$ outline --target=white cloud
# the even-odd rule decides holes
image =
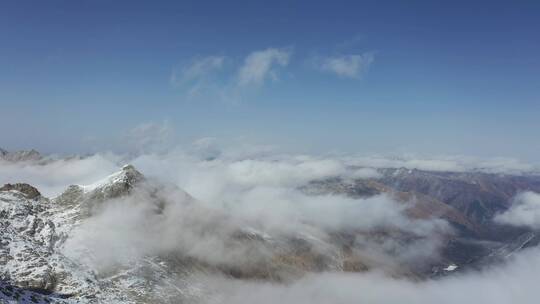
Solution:
[[[392,255],[399,251],[399,257],[386,258],[386,262],[392,259],[414,260],[420,256],[437,257],[441,233],[448,233],[446,222],[439,220],[411,220],[404,214],[408,205],[394,201],[391,197],[383,195],[365,199],[353,199],[341,196],[309,196],[297,188],[314,179],[321,179],[338,176],[356,178],[378,176],[375,170],[361,170],[348,167],[338,159],[304,156],[273,155],[269,156],[255,154],[236,156],[230,151],[219,151],[214,140],[202,140],[206,144],[210,141],[212,149],[212,161],[205,161],[206,157],[201,157],[176,151],[167,155],[145,155],[134,160],[133,164],[148,176],[156,177],[176,184],[201,201],[207,208],[224,213],[232,220],[253,223],[258,229],[271,233],[299,235],[304,233],[324,240],[325,231],[346,229],[368,231],[375,229],[397,229],[420,236],[419,240],[404,245],[388,242],[376,248],[372,240],[363,240],[374,250],[369,254],[383,260],[386,253]],[[207,155],[203,148],[203,155]]]
[[[208,57],[199,58],[194,60],[187,66],[179,70],[173,70],[171,77],[171,83],[175,85],[191,81],[201,80],[201,79],[218,70],[222,68],[226,57],[220,56],[206,56]]]
[[[248,55],[245,59],[242,67],[240,68],[238,76],[238,83],[240,86],[251,85],[261,85],[267,78],[277,79],[277,71],[273,68],[276,66],[281,66],[283,67],[288,65],[291,52],[285,49],[270,48],[260,51],[256,51]]]
[[[330,57],[323,58],[319,60],[318,65],[321,70],[333,73],[341,77],[353,78],[357,78],[367,71],[367,70],[374,61],[374,55],[371,53],[360,54],[346,55]]]
[[[145,123],[138,125],[118,140],[124,143],[120,151],[138,152],[139,156],[134,161],[134,165],[145,173],[161,178],[165,181],[173,182],[199,198],[210,201],[227,194],[227,187],[246,188],[257,186],[294,188],[315,179],[339,176],[353,178],[367,178],[380,176],[375,168],[402,168],[441,171],[455,171],[459,172],[478,171],[491,173],[518,174],[540,172],[540,165],[526,163],[513,159],[501,158],[485,159],[461,156],[424,157],[418,156],[393,157],[383,156],[315,156],[279,154],[275,147],[247,145],[243,140],[224,142],[214,138],[202,138],[184,149],[170,150],[175,143],[173,126],[166,122],[159,123]],[[44,194],[49,196],[58,194],[70,184],[90,183],[115,171],[125,155],[98,154],[82,159],[73,159],[50,161],[45,164],[33,164],[0,162],[0,183],[27,182],[39,188]],[[534,198],[539,194],[525,193],[517,198],[518,203],[510,211],[519,212],[534,205]],[[511,213],[502,218],[510,219]],[[162,155],[154,155],[157,151]]]
[[[515,197],[513,204],[508,210],[494,217],[496,221],[502,223],[517,226],[526,226],[535,229],[540,229],[540,194],[528,191],[520,194]]]
[[[16,163],[0,161],[0,185],[7,183],[27,183],[37,187],[42,194],[48,197],[53,197],[61,193],[71,184],[89,184],[104,177],[118,170],[116,162],[120,157],[110,154],[97,154],[83,159],[75,158],[48,161],[44,164],[40,163]]]
[[[204,101],[215,100],[233,104],[240,102],[253,89],[263,85],[266,80],[278,80],[278,67],[284,67],[288,65],[291,54],[290,50],[283,48],[270,48],[263,50],[255,51],[247,55],[242,63],[237,67],[237,72],[233,73],[228,70],[224,70],[224,66],[227,59],[222,56],[208,56],[194,60],[186,66],[180,69],[174,69],[170,78],[170,83],[183,91],[187,100],[200,100]]]
[[[224,66],[227,57],[221,56],[208,56],[195,59],[185,66],[177,69],[173,69],[170,78],[170,84],[182,90],[185,94],[185,98],[190,101],[205,99],[214,99],[223,89],[221,81],[218,76]]]

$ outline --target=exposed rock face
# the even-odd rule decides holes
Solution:
[[[114,174],[107,178],[105,182],[98,184],[94,189],[90,189],[86,199],[102,201],[112,198],[118,197],[129,194],[137,184],[145,180],[144,176],[131,165],[125,165],[120,172]]]
[[[48,296],[33,292],[27,289],[22,288],[8,284],[0,282],[0,303],[19,303],[28,304],[28,303],[35,304],[39,304],[58,303],[55,301]]]
[[[106,180],[86,194],[79,186],[71,186],[59,197],[58,201],[51,201],[41,196],[38,190],[27,184],[7,184],[0,189],[0,283],[6,286],[8,281],[17,290],[25,289],[25,292],[18,292],[18,297],[23,297],[25,293],[34,297],[42,298],[46,302],[52,301],[65,302],[64,297],[73,297],[73,303],[88,302],[93,304],[95,296],[101,289],[93,273],[83,269],[82,265],[78,265],[63,255],[60,249],[74,227],[81,223],[81,204],[90,203],[93,197],[101,199],[110,198],[126,195],[136,182],[141,181],[142,175],[129,165],[116,175],[114,180]],[[42,294],[40,297],[31,290]],[[15,297],[15,292],[7,292]]]
[[[77,185],[70,185],[64,192],[55,199],[55,202],[59,205],[65,206],[67,207],[72,206],[72,207],[79,203],[82,199],[84,195],[84,191],[83,188]]]
[[[32,149],[33,150],[26,150],[11,152],[9,152],[5,150],[0,148],[0,160],[3,160],[11,162],[32,161],[37,161],[42,159],[42,158],[41,154],[37,151]]]
[[[439,172],[434,172],[418,170],[398,169],[381,169],[383,176],[377,181],[397,191],[420,193],[436,199],[458,210],[471,220],[480,224],[491,220],[496,213],[506,210],[509,206],[512,197],[520,191],[528,190],[540,192],[540,176],[518,176],[482,173],[478,172],[473,173]]]
[[[29,289],[47,292],[52,291],[56,284],[51,265],[54,245],[58,238],[55,232],[55,224],[44,216],[49,201],[45,199],[31,199],[25,194],[16,190],[0,191],[0,240],[1,244],[0,255],[0,263],[2,267],[0,271],[0,279],[10,281],[15,285]]]
[[[82,208],[81,213],[87,216],[91,215],[101,204],[107,200],[128,195],[133,191],[136,186],[145,181],[145,177],[131,165],[126,165],[118,172],[108,177],[104,180],[92,186],[77,190],[71,186],[68,190],[70,191],[69,195],[79,195],[81,190],[83,191],[82,196],[78,199],[84,203],[81,204]],[[63,199],[65,199],[65,195],[63,194]]]
[[[24,183],[18,183],[14,184],[5,184],[4,186],[0,187],[0,191],[9,191],[14,190],[19,192],[23,194],[29,199],[35,199],[41,196],[40,192],[34,187],[28,184]]]

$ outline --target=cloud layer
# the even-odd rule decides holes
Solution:
[[[210,295],[209,303],[295,303],[395,303],[407,299],[413,303],[536,303],[534,284],[540,265],[540,251],[533,249],[513,257],[507,265],[481,272],[472,272],[441,279],[416,282],[389,276],[385,268],[406,265],[437,256],[442,234],[451,233],[445,222],[438,220],[415,220],[403,215],[407,204],[399,203],[384,194],[364,199],[354,199],[338,196],[310,196],[297,189],[311,180],[341,176],[345,178],[377,177],[376,167],[402,167],[441,170],[467,170],[479,165],[485,170],[522,170],[530,168],[519,162],[504,160],[481,161],[462,157],[432,158],[402,158],[290,155],[271,153],[266,149],[238,147],[221,148],[214,139],[206,138],[189,147],[149,153],[144,152],[134,157],[104,154],[81,158],[51,160],[47,162],[0,163],[0,182],[28,182],[37,186],[45,195],[54,196],[71,184],[89,184],[117,170],[127,159],[148,177],[180,187],[199,199],[195,204],[184,192],[168,185],[159,191],[159,205],[149,203],[155,200],[155,194],[136,192],[131,196],[110,201],[74,231],[64,248],[67,255],[98,271],[108,270],[119,265],[129,265],[150,255],[179,251],[207,263],[223,265],[249,265],[268,260],[272,253],[264,248],[234,241],[236,231],[256,231],[259,235],[303,237],[323,254],[338,252],[338,248],[326,245],[332,231],[358,231],[397,230],[416,236],[404,244],[389,236],[381,240],[360,233],[354,241],[364,247],[358,253],[370,261],[376,270],[361,274],[327,273],[310,274],[287,285],[235,280],[218,276],[195,276],[189,279]],[[527,192],[516,197],[513,207],[497,217],[500,222],[539,228],[540,194]],[[155,134],[153,125],[139,127],[137,134]],[[92,252],[91,248],[109,248]]]
[[[449,304],[457,303],[500,304],[514,303],[527,304],[537,303],[536,282],[537,275],[540,270],[540,253],[537,249],[533,249],[516,256],[506,265],[483,272],[473,272],[441,279],[421,282],[414,282],[407,280],[391,278],[383,274],[375,272],[364,274],[341,274],[335,273],[315,274],[304,278],[288,286],[276,284],[251,283],[212,278],[200,280],[212,287],[216,295],[210,303],[229,303],[240,304],[257,302],[262,304],[279,302],[285,304],[317,304],[330,303],[351,304],[362,303],[385,304],[401,303],[430,304],[434,303]]]
[[[434,219],[411,219],[405,215],[407,204],[397,202],[388,195],[380,195],[364,199],[353,199],[335,195],[310,196],[297,188],[312,180],[337,176],[356,178],[376,175],[375,171],[348,168],[338,160],[303,156],[253,159],[235,158],[225,153],[220,157],[208,160],[177,149],[166,154],[147,154],[134,158],[131,162],[145,174],[164,183],[173,183],[197,198],[197,203],[186,202],[186,196],[173,189],[161,188],[158,193],[162,210],[156,212],[154,191],[135,193],[129,197],[107,202],[104,208],[80,226],[66,244],[66,254],[98,269],[127,264],[144,256],[176,250],[205,262],[229,265],[243,265],[248,255],[254,262],[269,259],[269,253],[262,248],[249,244],[233,242],[235,233],[247,229],[270,237],[301,238],[317,247],[325,254],[329,251],[336,256],[341,248],[331,242],[331,233],[342,231],[368,232],[373,231],[395,230],[415,236],[406,243],[395,240],[390,236],[382,242],[378,238],[360,237],[355,241],[367,249],[360,253],[368,257],[372,264],[391,269],[396,262],[408,263],[437,257],[442,234],[451,233],[445,221]],[[102,248],[108,244],[113,244],[108,251],[87,253],[93,248]]]
[[[506,211],[496,216],[495,220],[501,223],[517,226],[524,226],[536,229],[540,229],[540,194],[533,192],[524,192],[515,197],[512,206]]]

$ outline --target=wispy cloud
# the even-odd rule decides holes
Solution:
[[[140,153],[146,153],[164,151],[174,145],[174,128],[168,121],[164,121],[161,123],[156,123],[152,122],[144,123],[138,125],[129,131],[126,135],[125,142],[129,145],[131,149]]]
[[[194,60],[188,65],[180,69],[175,69],[171,74],[171,79],[170,77],[171,84],[176,85],[191,81],[196,81],[206,77],[210,74],[222,68],[225,60],[225,56],[206,56],[208,57],[198,58]]]
[[[224,56],[219,56],[213,55],[195,59],[190,62],[184,67],[173,69],[170,78],[170,83],[174,86],[186,93],[185,97],[189,100],[218,100],[228,103],[237,104],[244,98],[246,94],[251,94],[264,84],[268,80],[277,80],[279,69],[288,66],[291,55],[291,50],[286,48],[270,48],[266,49],[254,51],[250,53],[242,60],[234,64],[235,60],[230,60],[229,69],[225,69],[225,63],[229,60]]]
[[[267,82],[278,80],[280,72],[289,65],[292,55],[292,48],[285,48],[271,47],[266,49],[253,51],[245,56],[242,60],[234,64],[235,60],[230,61],[229,69],[225,69],[225,64],[228,59],[224,56],[211,55],[194,59],[185,66],[173,70],[170,77],[170,82],[173,86],[181,88],[186,94],[186,98],[190,100],[196,99],[217,100],[235,104],[244,99],[247,94],[251,94]],[[374,60],[374,55],[370,52],[365,53],[312,58],[315,68],[345,78],[359,78],[366,72]]]
[[[374,61],[374,57],[373,53],[364,53],[362,54],[357,54],[334,56],[322,58],[319,58],[316,62],[317,67],[323,71],[333,73],[341,77],[350,78],[357,78],[367,71],[370,66]]]
[[[268,48],[269,49],[253,52],[246,57],[242,66],[240,67],[238,77],[238,83],[240,86],[253,85],[260,85],[267,79],[277,79],[277,73],[276,66],[287,66],[291,55],[291,51],[286,49]]]

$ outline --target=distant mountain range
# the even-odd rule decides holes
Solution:
[[[335,194],[358,198],[367,197],[382,193],[389,193],[402,202],[415,201],[407,211],[411,216],[420,218],[435,217],[446,219],[455,229],[456,233],[448,239],[443,251],[443,258],[450,264],[460,265],[461,268],[474,267],[485,264],[484,259],[495,260],[495,256],[507,256],[510,250],[535,245],[540,241],[537,232],[525,227],[513,227],[499,224],[493,221],[495,215],[505,211],[510,207],[513,197],[524,191],[540,192],[540,175],[517,175],[493,174],[478,172],[439,172],[400,168],[378,169],[380,176],[376,178],[358,179],[352,180],[337,178],[313,181],[302,189],[313,194]],[[437,264],[435,268],[440,268]]]
[[[9,162],[31,161],[36,161],[42,159],[42,155],[37,151],[32,149],[33,150],[25,150],[10,152],[1,148],[0,149],[0,160],[11,161]]]

